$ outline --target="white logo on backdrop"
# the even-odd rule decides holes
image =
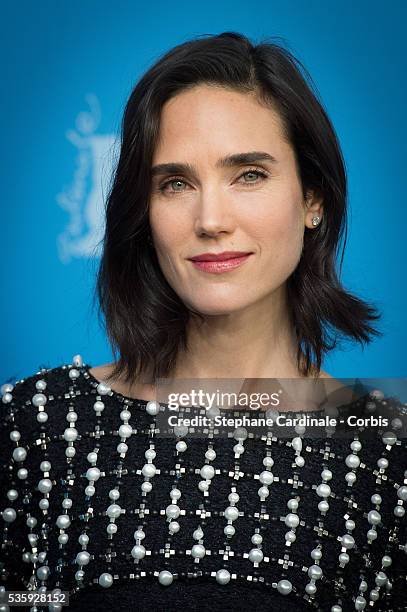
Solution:
[[[100,105],[96,95],[88,94],[85,98],[90,110],[78,113],[75,123],[75,129],[71,129],[66,132],[66,138],[77,148],[76,168],[70,185],[57,195],[57,203],[70,215],[64,231],[57,238],[58,251],[60,260],[64,263],[68,263],[72,258],[100,256],[104,231],[104,212],[105,200],[112,175],[112,171],[116,160],[116,148],[117,142],[114,134],[100,134],[96,133],[101,118]]]

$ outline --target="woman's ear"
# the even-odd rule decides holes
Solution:
[[[308,190],[307,195],[305,201],[305,215],[304,222],[306,226],[312,229],[316,227],[321,223],[323,215],[323,197],[317,192],[313,190]]]

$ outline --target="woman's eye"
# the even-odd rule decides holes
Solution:
[[[257,179],[261,177],[263,179],[267,177],[267,176],[264,172],[257,170],[251,170],[244,172],[239,178],[250,176],[252,177],[252,179],[242,181],[248,184],[255,183],[256,185],[259,181],[255,179]],[[255,180],[253,180],[253,176]]]
[[[176,184],[179,186],[181,184],[185,185],[187,183],[181,179],[175,178],[177,179],[171,179],[165,182],[159,189],[162,192],[167,191],[167,186],[171,185]],[[175,192],[180,192],[184,190],[182,189],[177,189],[177,188],[170,191]]]

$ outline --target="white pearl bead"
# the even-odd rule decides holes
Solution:
[[[156,416],[159,412],[160,408],[160,404],[156,401],[155,400],[151,400],[147,402],[146,407],[146,411],[149,415],[154,416]]]
[[[347,456],[345,462],[347,466],[348,467],[354,469],[360,466],[360,460],[358,456],[353,454],[351,454]]]
[[[270,485],[273,483],[274,477],[273,475],[270,471],[266,470],[260,474],[259,479],[262,484],[265,485],[269,486]]]
[[[166,509],[166,513],[167,517],[175,519],[176,517],[177,519],[180,514],[180,509],[177,505],[173,504],[170,504]]]
[[[202,558],[205,556],[206,552],[206,551],[203,545],[199,544],[194,544],[191,551],[191,555],[195,558]]]
[[[234,506],[230,506],[228,507],[227,507],[224,514],[225,514],[225,518],[228,520],[232,520],[233,521],[237,519],[239,515],[239,513],[238,509]]]
[[[65,441],[70,442],[72,442],[76,440],[78,436],[78,432],[76,428],[72,427],[69,427],[65,429],[64,433],[64,437]]]
[[[287,501],[287,508],[294,511],[298,509],[298,500],[293,498]]]
[[[37,407],[45,405],[47,401],[47,397],[43,394],[42,393],[38,393],[33,396],[32,401],[33,405]]]
[[[205,454],[205,458],[209,460],[209,461],[213,461],[216,457],[216,451],[215,453],[214,449],[208,449]]]
[[[193,537],[194,539],[199,541],[200,540],[204,537],[204,535],[203,531],[201,527],[198,527],[193,533]]]
[[[329,508],[329,504],[327,501],[323,500],[324,501],[319,502],[318,507],[321,513],[325,513],[328,512]]]
[[[41,479],[38,484],[38,490],[42,493],[49,493],[51,490],[53,485],[52,484],[51,480],[47,478],[43,479]]]
[[[14,449],[12,454],[13,458],[16,462],[21,462],[25,460],[27,456],[27,452],[25,448],[21,447],[18,447]]]
[[[349,472],[345,475],[345,479],[347,483],[351,485],[352,483],[353,485],[356,480],[356,474],[353,472]]]
[[[95,452],[89,452],[87,456],[87,461],[90,463],[96,463],[97,459],[97,453]]]
[[[268,497],[270,493],[270,492],[267,486],[263,486],[258,489],[258,496],[262,499],[264,499]]]
[[[400,486],[397,490],[397,495],[401,500],[406,501],[407,499],[407,486]]]
[[[94,403],[93,408],[95,411],[96,412],[102,412],[104,409],[104,403],[101,401],[99,400]]]
[[[76,557],[76,563],[79,565],[85,565],[89,564],[90,560],[90,554],[86,551],[82,551],[78,553]]]
[[[249,560],[254,563],[260,563],[263,559],[264,556],[262,551],[260,550],[262,549],[254,548],[250,550],[249,555]]]
[[[148,478],[152,478],[156,473],[156,468],[154,464],[150,463],[143,465],[142,472],[143,476],[147,477]]]
[[[57,526],[61,529],[66,529],[70,526],[71,522],[69,516],[65,514],[66,515],[59,515],[57,518],[56,522]]]
[[[1,384],[0,391],[2,395],[3,395],[7,393],[11,393],[13,391],[14,387],[14,385],[10,383],[6,383],[2,385]]]
[[[280,580],[277,584],[277,589],[280,593],[284,595],[288,595],[292,590],[292,583],[288,580],[282,579],[284,580]]]
[[[338,559],[339,557],[339,561],[342,565],[346,565],[348,562],[349,564],[350,559],[349,555],[346,553],[340,553]]]
[[[317,589],[315,583],[311,583],[313,582],[309,583],[305,586],[305,590],[308,595],[314,595]]]
[[[210,465],[205,465],[201,468],[200,473],[201,477],[206,480],[209,480],[213,478],[215,474],[215,469]]]
[[[298,526],[299,522],[299,518],[297,514],[289,513],[285,518],[285,525],[291,528],[295,528]]]
[[[7,508],[2,512],[2,516],[5,522],[11,523],[12,522],[16,519],[17,515],[15,509],[13,508]]]
[[[117,518],[120,516],[121,512],[121,507],[117,504],[111,504],[107,509],[106,514],[111,518]]]
[[[318,486],[316,490],[317,495],[320,497],[326,498],[330,496],[331,492],[331,490],[330,486],[324,483],[323,483],[319,485]]]
[[[263,539],[263,538],[260,533],[256,533],[252,535],[251,542],[257,546],[258,546],[262,543]]]
[[[111,390],[109,386],[101,382],[97,385],[97,393],[100,395],[105,395],[109,394]]]
[[[233,434],[234,439],[238,440],[239,441],[244,440],[247,438],[248,434],[247,429],[243,427],[239,427],[237,428],[236,428]]]
[[[378,535],[376,530],[374,529],[369,529],[367,533],[368,540],[372,540],[370,541],[376,540],[377,536]]]
[[[164,570],[159,573],[158,579],[160,583],[164,586],[166,586],[170,585],[173,581],[173,574],[166,570]]]
[[[295,542],[297,537],[296,536],[295,532],[290,530],[291,531],[286,532],[285,536],[285,540],[288,542],[292,543]]]
[[[231,577],[229,571],[225,569],[221,569],[216,572],[216,581],[220,584],[224,585],[228,583],[230,581]]]
[[[272,457],[267,456],[263,458],[263,464],[266,468],[270,468],[273,467],[274,463],[274,461],[272,458]]]
[[[308,572],[308,576],[312,579],[317,580],[321,578],[322,576],[322,570],[320,566],[316,565],[313,565],[309,567]]]
[[[351,444],[350,446],[353,452],[358,452],[361,450],[362,446],[360,441],[358,440],[354,440]]]
[[[387,445],[394,445],[397,441],[397,437],[395,433],[391,431],[390,431],[383,433],[382,439],[383,443]]]
[[[368,522],[373,525],[375,525],[379,524],[381,520],[381,516],[380,513],[375,510],[371,510],[368,514]]]
[[[131,555],[136,559],[143,559],[146,553],[145,547],[140,544],[136,544],[132,549],[131,551]]]
[[[122,424],[119,428],[119,430],[118,432],[120,437],[123,438],[129,438],[132,434],[132,428],[131,426],[126,424]]]
[[[99,468],[95,467],[91,467],[90,469],[89,467],[86,473],[86,478],[90,481],[97,481],[100,477],[101,474]]]
[[[113,585],[113,578],[111,574],[106,572],[101,574],[98,581],[99,581],[100,586],[107,588]]]
[[[354,538],[350,535],[348,534],[344,534],[346,535],[342,536],[342,544],[346,549],[350,549],[354,547],[355,543],[355,542]]]

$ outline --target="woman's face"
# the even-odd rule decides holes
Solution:
[[[153,173],[149,215],[154,245],[163,274],[172,288],[187,306],[205,315],[226,314],[242,310],[260,300],[271,298],[296,268],[301,255],[305,225],[311,227],[312,212],[305,208],[300,181],[297,174],[293,150],[283,137],[281,120],[276,112],[260,104],[253,95],[240,93],[211,85],[199,85],[170,99],[162,109],[159,140],[153,158]],[[189,259],[205,253],[218,254],[225,251],[250,252],[248,258],[235,260],[238,266],[225,268],[225,264],[195,264]],[[237,155],[256,153],[229,160],[229,163],[220,161]],[[164,168],[162,164],[172,164],[173,168]]]

